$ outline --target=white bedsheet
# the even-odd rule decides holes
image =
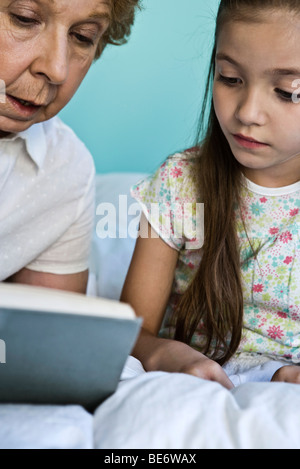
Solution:
[[[300,449],[300,385],[263,382],[263,379],[269,379],[274,371],[280,367],[282,363],[269,362],[230,376],[237,386],[229,392],[219,384],[202,380],[188,375],[157,372],[146,374],[138,361],[131,357],[127,361],[117,392],[100,406],[92,416],[79,406],[20,406],[4,405],[0,406],[0,449],[7,449],[187,449]]]
[[[300,449],[300,386],[291,384],[263,382],[264,379],[270,379],[272,375],[283,364],[270,361],[229,377],[237,384],[233,391],[228,391],[219,384],[202,380],[192,376],[159,372],[145,373],[137,362],[131,358],[128,362],[117,393],[105,402],[97,411],[94,418],[95,436],[95,447],[99,449],[224,449]]]
[[[87,412],[80,406],[44,406],[22,405],[0,405],[0,449],[93,449],[93,416]]]

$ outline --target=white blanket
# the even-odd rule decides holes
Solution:
[[[270,361],[241,373],[230,376],[237,386],[232,391],[228,391],[219,384],[202,380],[192,376],[158,372],[145,374],[139,364],[130,359],[123,375],[124,380],[120,384],[117,393],[103,404],[95,413],[95,447],[103,449],[228,449],[255,449],[300,448],[300,386],[282,383],[261,382],[265,379],[270,379],[272,375],[283,364]]]
[[[209,449],[268,449],[285,448],[300,449],[300,386],[281,383],[260,382],[269,378],[283,364],[270,361],[230,376],[236,386],[232,391],[228,391],[220,385],[183,374],[170,374],[161,372],[145,373],[140,363],[130,356],[125,368],[117,392],[100,406],[92,416],[79,406],[20,406],[4,405],[0,406],[0,449],[93,449]]]
[[[93,416],[79,406],[44,406],[22,405],[0,405],[0,449],[93,449]]]

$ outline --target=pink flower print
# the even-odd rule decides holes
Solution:
[[[282,233],[279,238],[283,243],[287,243],[292,240],[292,233],[291,235],[290,231],[285,231],[287,232]]]
[[[287,313],[281,312],[281,311],[277,313],[278,317],[283,318],[281,319],[286,319],[288,317]]]
[[[267,318],[261,318],[261,322],[259,323],[257,327],[258,327],[258,329],[262,328],[267,321]]]
[[[291,319],[295,321],[299,321],[300,317],[298,313],[295,312],[291,314]]]
[[[268,336],[275,340],[278,339],[280,340],[284,335],[284,334],[280,326],[272,326],[267,330]]]
[[[293,257],[287,256],[285,260],[284,259],[284,263],[288,264],[287,265],[291,263],[293,261]]]
[[[182,173],[182,169],[175,167],[176,168],[172,168],[170,172],[172,177],[177,178],[181,176],[182,176],[183,172]]]
[[[262,292],[264,287],[263,286],[262,284],[255,284],[257,285],[253,285],[253,292],[260,293]]]
[[[299,212],[299,209],[297,208],[295,209],[291,209],[290,212],[290,216],[292,217],[296,216]]]
[[[261,204],[262,203],[266,203],[267,202],[267,198],[265,197],[264,197],[260,199]]]
[[[273,227],[271,228],[270,228],[269,232],[271,235],[275,235],[279,232],[279,228]]]

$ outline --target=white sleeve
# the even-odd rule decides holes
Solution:
[[[74,223],[70,226],[60,238],[46,250],[34,261],[25,267],[30,270],[61,275],[78,273],[87,270],[89,266],[89,258],[94,225],[95,203],[95,172],[94,167],[83,196],[78,202],[77,212]]]

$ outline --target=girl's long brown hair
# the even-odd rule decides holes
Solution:
[[[237,350],[241,340],[243,320],[243,301],[240,256],[237,238],[235,208],[241,206],[240,196],[242,180],[242,175],[239,165],[233,155],[217,119],[211,97],[211,90],[215,72],[215,56],[219,32],[224,22],[229,20],[260,21],[263,10],[280,8],[299,13],[300,9],[300,0],[222,0],[218,12],[215,39],[201,117],[201,126],[198,136],[201,135],[208,109],[209,116],[204,140],[199,144],[198,171],[198,177],[200,196],[205,208],[205,220],[203,254],[199,268],[192,282],[181,298],[176,309],[176,328],[175,339],[190,344],[193,336],[200,323],[202,324],[202,332],[205,342],[202,352],[222,364],[229,360]]]

